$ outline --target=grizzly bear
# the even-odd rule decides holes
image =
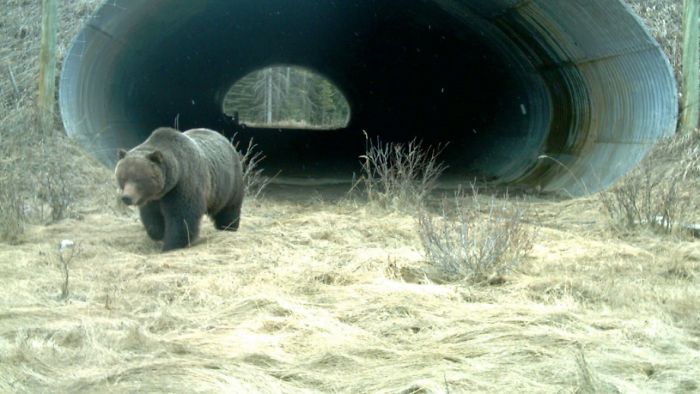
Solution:
[[[164,240],[162,251],[186,247],[198,236],[200,220],[205,213],[209,215],[217,229],[235,231],[239,228],[241,209],[244,193],[241,158],[229,140],[215,131],[206,129],[194,129],[182,132],[169,128],[158,128],[141,144],[128,151],[120,148],[115,172],[122,203],[139,207],[141,220],[149,237],[154,240]]]

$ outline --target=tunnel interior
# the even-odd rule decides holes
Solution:
[[[61,113],[68,133],[109,166],[116,162],[116,148],[137,146],[157,127],[177,125],[181,130],[206,126],[243,141],[253,138],[265,155],[264,170],[285,177],[311,179],[350,179],[357,170],[368,138],[388,142],[407,142],[415,138],[427,145],[448,144],[441,157],[449,166],[446,177],[525,183],[575,193],[604,187],[633,166],[657,139],[672,132],[677,111],[675,84],[666,58],[638,20],[621,2],[571,0],[566,5],[549,1],[503,1],[409,0],[399,6],[388,0],[326,1],[249,0],[190,2],[159,0],[138,3],[115,0],[105,3],[76,38],[64,62],[60,90]],[[336,130],[256,129],[235,124],[222,112],[222,101],[229,88],[247,73],[273,65],[290,65],[308,68],[330,80],[348,100],[352,114],[347,128]]]

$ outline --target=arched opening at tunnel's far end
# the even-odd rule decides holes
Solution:
[[[116,0],[105,3],[74,41],[61,73],[60,104],[66,131],[107,164],[113,163],[115,148],[137,145],[156,127],[178,122],[180,128],[209,127],[240,138],[253,138],[266,155],[265,169],[293,177],[350,179],[364,148],[364,133],[387,142],[403,142],[417,138],[430,145],[450,142],[442,157],[450,167],[448,175],[460,180],[478,177],[505,182],[522,182],[541,186],[545,190],[565,189],[575,194],[604,187],[637,163],[655,140],[673,131],[677,109],[675,85],[668,61],[636,17],[618,0],[527,1],[499,0],[407,0],[398,7],[391,0],[359,0],[347,2],[233,0],[225,2],[130,1]],[[353,111],[348,123],[336,132],[290,127],[240,127],[221,111],[230,87],[250,73],[274,64],[293,64],[319,73],[337,86]],[[537,160],[544,155],[557,160]]]
[[[238,124],[256,128],[281,129],[335,130],[347,127],[350,117],[350,107],[344,95],[331,81],[312,71],[298,66],[285,65],[267,67],[251,72],[233,84],[224,96],[222,110]]]

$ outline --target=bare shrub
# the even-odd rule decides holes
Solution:
[[[17,170],[18,166],[17,162],[19,158],[3,157],[0,161],[0,240],[12,242],[17,242],[24,229],[25,216],[24,207],[25,196],[24,196],[21,176]],[[5,143],[5,138],[0,143]]]
[[[646,160],[626,178],[607,192],[601,193],[600,198],[603,206],[614,227],[623,228],[630,228],[640,227],[659,228],[670,232],[676,223],[679,205],[677,199],[677,178],[665,179],[660,175],[655,175],[650,160]]]
[[[31,197],[32,181],[32,173],[26,169],[28,165],[31,151],[24,140],[25,136],[11,126],[15,124],[31,124],[32,120],[30,111],[24,110],[15,110],[0,121],[0,239],[9,242],[17,242],[24,230],[27,216],[29,212],[29,201]]]
[[[692,185],[697,183],[698,167],[700,163],[698,156],[698,142],[697,135],[688,134],[661,141],[636,168],[620,180],[613,187],[599,195],[602,207],[608,218],[612,227],[618,230],[628,230],[644,228],[670,233],[688,223],[689,217],[696,207],[696,200]]]
[[[72,204],[77,200],[76,191],[69,179],[71,175],[70,163],[66,161],[65,153],[60,144],[60,136],[49,136],[43,138],[38,149],[40,153],[40,164],[37,166],[35,175],[37,184],[37,196],[41,203],[41,221],[49,220],[53,222],[59,221],[67,216]]]
[[[4,189],[0,191],[0,240],[4,240],[13,243],[17,242],[19,240],[19,236],[24,232],[24,223],[22,211],[22,201],[18,193],[13,190]],[[5,182],[0,182],[1,184]]]
[[[70,274],[69,268],[72,261],[80,252],[78,246],[71,240],[63,240],[58,244],[57,259],[57,265],[61,272],[63,281],[61,283],[61,293],[59,297],[62,300],[67,299],[70,294],[69,282]]]
[[[264,171],[259,164],[266,158],[261,150],[257,150],[257,146],[251,137],[245,150],[241,152],[239,146],[239,141],[234,144],[235,148],[241,153],[242,170],[244,183],[245,193],[246,198],[255,200],[262,196],[263,191],[270,183],[276,175],[269,177],[264,175]],[[233,138],[235,139],[235,134]]]
[[[43,133],[38,130],[35,108],[29,106],[11,111],[6,117],[0,120],[0,241],[16,242],[20,239],[26,224],[54,222],[70,216],[74,214],[76,205],[83,207],[91,204],[103,207],[98,199],[113,195],[111,172],[76,146],[64,135],[58,131]],[[89,196],[90,202],[76,202]]]
[[[684,181],[691,183],[697,183],[700,178],[700,129],[697,128],[691,131],[683,133],[676,137],[673,145],[670,150],[669,154],[675,157],[681,157],[680,166],[681,164],[682,171],[681,175]]]
[[[15,145],[23,145],[24,155],[14,171],[22,174],[24,181],[27,212],[27,220],[35,222],[56,222],[69,216],[72,206],[77,200],[82,179],[75,171],[75,167],[79,167],[82,163],[70,154],[64,137],[55,131],[46,134],[35,132],[27,132],[21,140],[16,141]]]
[[[376,203],[385,208],[400,209],[411,209],[421,206],[425,199],[435,188],[439,177],[447,167],[444,163],[437,161],[445,146],[441,145],[436,147],[424,146],[422,142],[414,139],[407,143],[382,143],[378,137],[375,143],[367,137],[365,154],[360,157],[363,159],[361,176],[354,183],[351,190],[362,189],[366,194],[368,201]]]
[[[96,187],[88,184],[94,177],[85,177],[87,170],[82,169],[79,174],[69,171],[75,150],[66,150],[67,145],[61,131],[52,136],[42,136],[37,129],[37,121],[35,112],[41,23],[41,2],[10,1],[4,9],[0,29],[3,45],[0,51],[3,60],[0,70],[0,133],[0,240],[14,242],[19,240],[27,223],[59,220],[69,214],[71,205],[77,195],[76,191]],[[71,40],[91,14],[103,2],[88,0],[69,2],[62,2],[58,35],[58,60],[60,64]],[[85,161],[78,166],[86,167]]]
[[[507,194],[501,200],[491,196],[487,203],[482,202],[477,188],[473,185],[471,195],[466,195],[460,189],[453,198],[442,197],[440,214],[435,217],[425,210],[420,210],[418,218],[418,230],[425,254],[427,259],[445,273],[450,280],[465,280],[475,283],[493,281],[516,268],[532,248],[535,232],[526,225],[529,212],[525,205],[511,200]]]

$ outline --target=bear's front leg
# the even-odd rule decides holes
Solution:
[[[149,237],[154,240],[159,241],[164,238],[165,228],[165,223],[163,215],[161,211],[160,203],[157,201],[152,201],[139,208],[140,217],[143,224]]]
[[[175,249],[188,247],[198,236],[200,220],[204,213],[205,209],[205,205],[203,201],[192,201],[176,194],[166,196],[161,200],[162,206],[162,210],[165,222],[164,244],[162,250],[163,252]]]

